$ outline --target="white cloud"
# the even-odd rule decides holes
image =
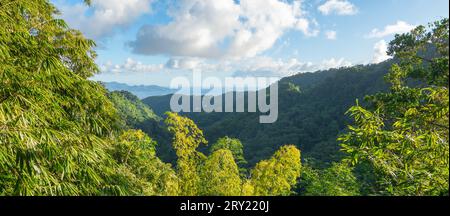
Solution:
[[[408,32],[415,28],[415,26],[403,21],[398,21],[394,24],[385,26],[383,30],[380,30],[376,28],[372,30],[370,34],[366,35],[367,38],[381,38],[390,35],[396,34],[400,34]]]
[[[194,58],[171,58],[166,62],[165,67],[169,69],[184,70],[192,70],[198,68],[202,68],[206,65],[202,59]]]
[[[233,34],[236,28],[239,24],[239,18],[240,8],[234,4],[233,0],[217,1],[197,1],[181,0],[176,7],[172,8],[169,14],[174,20],[166,25],[153,26],[147,25],[142,27],[139,32],[135,41],[131,42],[130,45],[136,53],[152,55],[155,54],[166,54],[178,56],[198,56],[202,57],[219,55],[219,51],[218,42]]]
[[[153,73],[162,72],[169,76],[178,72],[190,72],[194,70],[198,70],[206,74],[226,73],[235,76],[276,77],[283,77],[305,72],[312,72],[334,68],[347,67],[352,66],[351,62],[347,61],[343,58],[338,59],[334,58],[327,59],[315,63],[307,61],[305,62],[295,58],[285,60],[281,59],[276,59],[266,56],[258,56],[244,59],[222,60],[207,60],[199,58],[171,58],[164,64],[145,64],[129,58],[122,64],[114,64],[108,62],[100,66],[101,72],[105,74],[112,73],[118,74],[149,73]]]
[[[319,33],[318,26],[318,22],[314,19],[311,21],[305,18],[299,18],[297,22],[296,21],[295,29],[296,29],[304,33],[306,36],[310,37],[314,37],[318,35]]]
[[[353,4],[346,0],[328,0],[328,1],[318,7],[318,9],[321,13],[325,15],[329,15],[333,13],[340,15],[353,15],[357,13],[358,11],[357,7]]]
[[[150,55],[163,54],[177,56],[217,58],[224,57],[234,58],[255,56],[271,48],[274,44],[283,34],[287,29],[296,29],[309,36],[315,36],[319,32],[311,27],[317,26],[316,22],[307,20],[303,15],[300,1],[295,1],[291,3],[279,0],[240,0],[239,4],[232,0],[180,0],[168,13],[173,21],[165,25],[154,26],[148,25],[141,28],[135,41],[128,43],[135,53]]]
[[[283,77],[305,72],[312,72],[334,68],[347,67],[352,66],[352,63],[342,58],[340,59],[330,58],[317,63],[309,62],[303,62],[295,58],[293,58],[286,60],[282,60],[280,59],[276,60],[269,57],[255,57],[238,64],[238,66],[233,70],[235,71],[234,76],[262,76],[266,77],[268,76]]]
[[[245,22],[241,22],[236,34],[231,43],[226,55],[236,57],[252,57],[272,47],[278,38],[282,36],[285,30],[290,29],[296,29],[302,31],[305,35],[312,36],[315,34],[311,29],[311,23],[306,19],[301,17],[302,13],[300,9],[300,2],[297,1],[291,4],[276,0],[243,0],[240,2],[241,16],[245,18]]]
[[[79,29],[89,37],[95,38],[97,39],[111,34],[118,28],[123,28],[129,25],[143,14],[151,12],[151,4],[154,0],[92,0],[92,4],[90,7],[81,3],[74,5],[69,4],[66,0],[61,0],[56,2],[62,12],[62,18],[69,22],[72,28]]]
[[[100,71],[103,73],[138,73],[157,72],[161,71],[164,69],[164,65],[160,64],[144,64],[131,58],[127,58],[125,62],[122,64],[112,64],[111,62],[107,62],[101,65],[100,66]]]
[[[374,53],[372,61],[372,63],[378,63],[382,62],[391,58],[387,53],[388,48],[387,44],[385,40],[381,40],[374,44]]]
[[[329,59],[325,60],[324,60],[318,65],[317,70],[324,70],[332,68],[334,68],[349,67],[353,65],[352,63],[348,61],[343,58],[338,59],[334,58]]]
[[[326,31],[325,34],[327,39],[332,40],[336,40],[337,38],[337,33],[336,31],[328,30],[330,31]]]

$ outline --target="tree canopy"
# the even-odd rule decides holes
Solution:
[[[391,90],[386,93],[380,93],[366,97],[370,104],[367,109],[358,104],[350,109],[349,114],[354,118],[354,124],[349,127],[349,132],[339,138],[342,143],[343,150],[350,155],[348,160],[355,164],[361,161],[369,161],[380,174],[378,181],[386,193],[397,195],[437,195],[448,194],[449,174],[449,145],[448,141],[449,125],[449,64],[449,56],[448,37],[449,31],[448,18],[430,24],[428,28],[421,25],[409,33],[396,36],[389,46],[389,53],[398,59],[399,63],[393,65],[390,72],[385,78],[391,83]],[[421,81],[419,85],[411,87],[407,85],[408,79],[417,79]]]
[[[283,94],[279,121],[272,125],[260,125],[253,121],[257,115],[241,113],[231,118],[228,114],[190,115],[199,119],[199,125],[185,115],[167,111],[165,121],[135,96],[127,92],[107,92],[102,85],[88,79],[99,71],[95,61],[94,41],[85,38],[79,31],[72,29],[62,19],[57,19],[58,11],[48,0],[0,0],[0,195],[219,195],[223,196],[330,195],[334,196],[361,195],[449,195],[449,76],[448,19],[439,20],[426,27],[421,25],[408,33],[398,35],[390,43],[388,53],[395,59],[381,64],[329,70],[315,74],[301,74],[280,81]],[[351,101],[369,93],[365,102],[351,107],[348,112],[353,123],[343,132],[346,116],[340,115]],[[157,149],[161,144],[175,152],[176,159],[172,164],[163,162]],[[387,67],[391,68],[384,78],[390,83],[388,88],[378,82]],[[345,154],[338,154],[335,138],[341,130],[342,134],[338,139]],[[202,127],[210,124],[206,131],[214,138],[206,139]],[[341,92],[334,98],[322,98],[336,91]],[[310,155],[301,159],[300,146]],[[248,164],[245,157],[249,151],[251,156]],[[209,140],[214,144],[205,151]],[[228,137],[243,137],[243,143],[239,139]]]
[[[0,6],[0,156],[0,193],[20,195],[79,195],[98,194],[110,186],[108,180],[113,171],[110,165],[112,162],[105,151],[105,139],[113,133],[117,124],[115,109],[106,97],[103,86],[85,79],[98,71],[94,59],[96,55],[93,50],[94,42],[83,37],[80,32],[69,28],[64,21],[56,18],[57,9],[46,0],[24,1],[2,0]]]

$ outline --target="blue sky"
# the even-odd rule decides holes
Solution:
[[[108,0],[94,0],[90,8],[84,5],[81,0],[51,0],[62,12],[61,16],[74,28],[79,29],[88,37],[97,41],[98,62],[102,72],[94,77],[95,80],[124,82],[122,83],[168,86],[172,78],[179,76],[190,77],[193,70],[201,71],[205,76],[215,76],[221,78],[229,76],[270,76],[283,77],[298,73],[351,65],[376,63],[390,58],[385,54],[387,44],[396,34],[405,32],[416,26],[449,16],[449,0],[270,0]]]

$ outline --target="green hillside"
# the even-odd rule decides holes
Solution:
[[[208,140],[215,142],[219,137],[230,136],[240,139],[244,144],[244,153],[250,165],[255,163],[260,159],[269,157],[280,145],[289,143],[298,146],[306,156],[316,160],[321,166],[333,161],[339,160],[341,155],[336,139],[338,134],[344,130],[350,121],[345,113],[354,103],[356,98],[362,101],[365,95],[387,90],[388,85],[383,78],[390,68],[392,61],[364,66],[360,65],[347,68],[334,69],[309,73],[302,73],[289,77],[284,78],[279,81],[279,118],[274,124],[259,124],[259,113],[183,113],[194,121],[203,129]],[[171,95],[145,98],[143,102],[150,106],[160,115],[170,110],[169,102]]]
[[[0,196],[269,196],[316,195],[339,196],[362,195],[405,196],[449,196],[449,19],[442,19],[397,36],[390,42],[387,52],[394,60],[372,65],[358,66],[301,74],[282,79],[279,83],[279,118],[274,124],[259,124],[259,113],[180,113],[168,112],[170,95],[146,98],[142,101],[128,91],[109,92],[99,83],[91,80],[99,71],[96,61],[95,42],[84,37],[80,31],[70,28],[59,16],[59,10],[48,0],[0,0]],[[88,6],[92,1],[84,0]]]

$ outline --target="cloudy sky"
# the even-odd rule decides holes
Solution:
[[[97,41],[98,62],[102,72],[94,77],[95,80],[114,81],[131,84],[140,84],[168,86],[172,78],[179,76],[191,76],[193,70],[199,70],[206,76],[215,76],[221,78],[229,76],[268,76],[283,77],[297,73],[358,64],[367,64],[380,62],[389,58],[385,53],[388,43],[396,33],[406,32],[418,25],[449,16],[449,0],[443,0],[205,0],[92,0],[91,7],[84,5],[81,0],[51,0],[61,11],[61,15],[72,28],[79,29],[88,37]]]

